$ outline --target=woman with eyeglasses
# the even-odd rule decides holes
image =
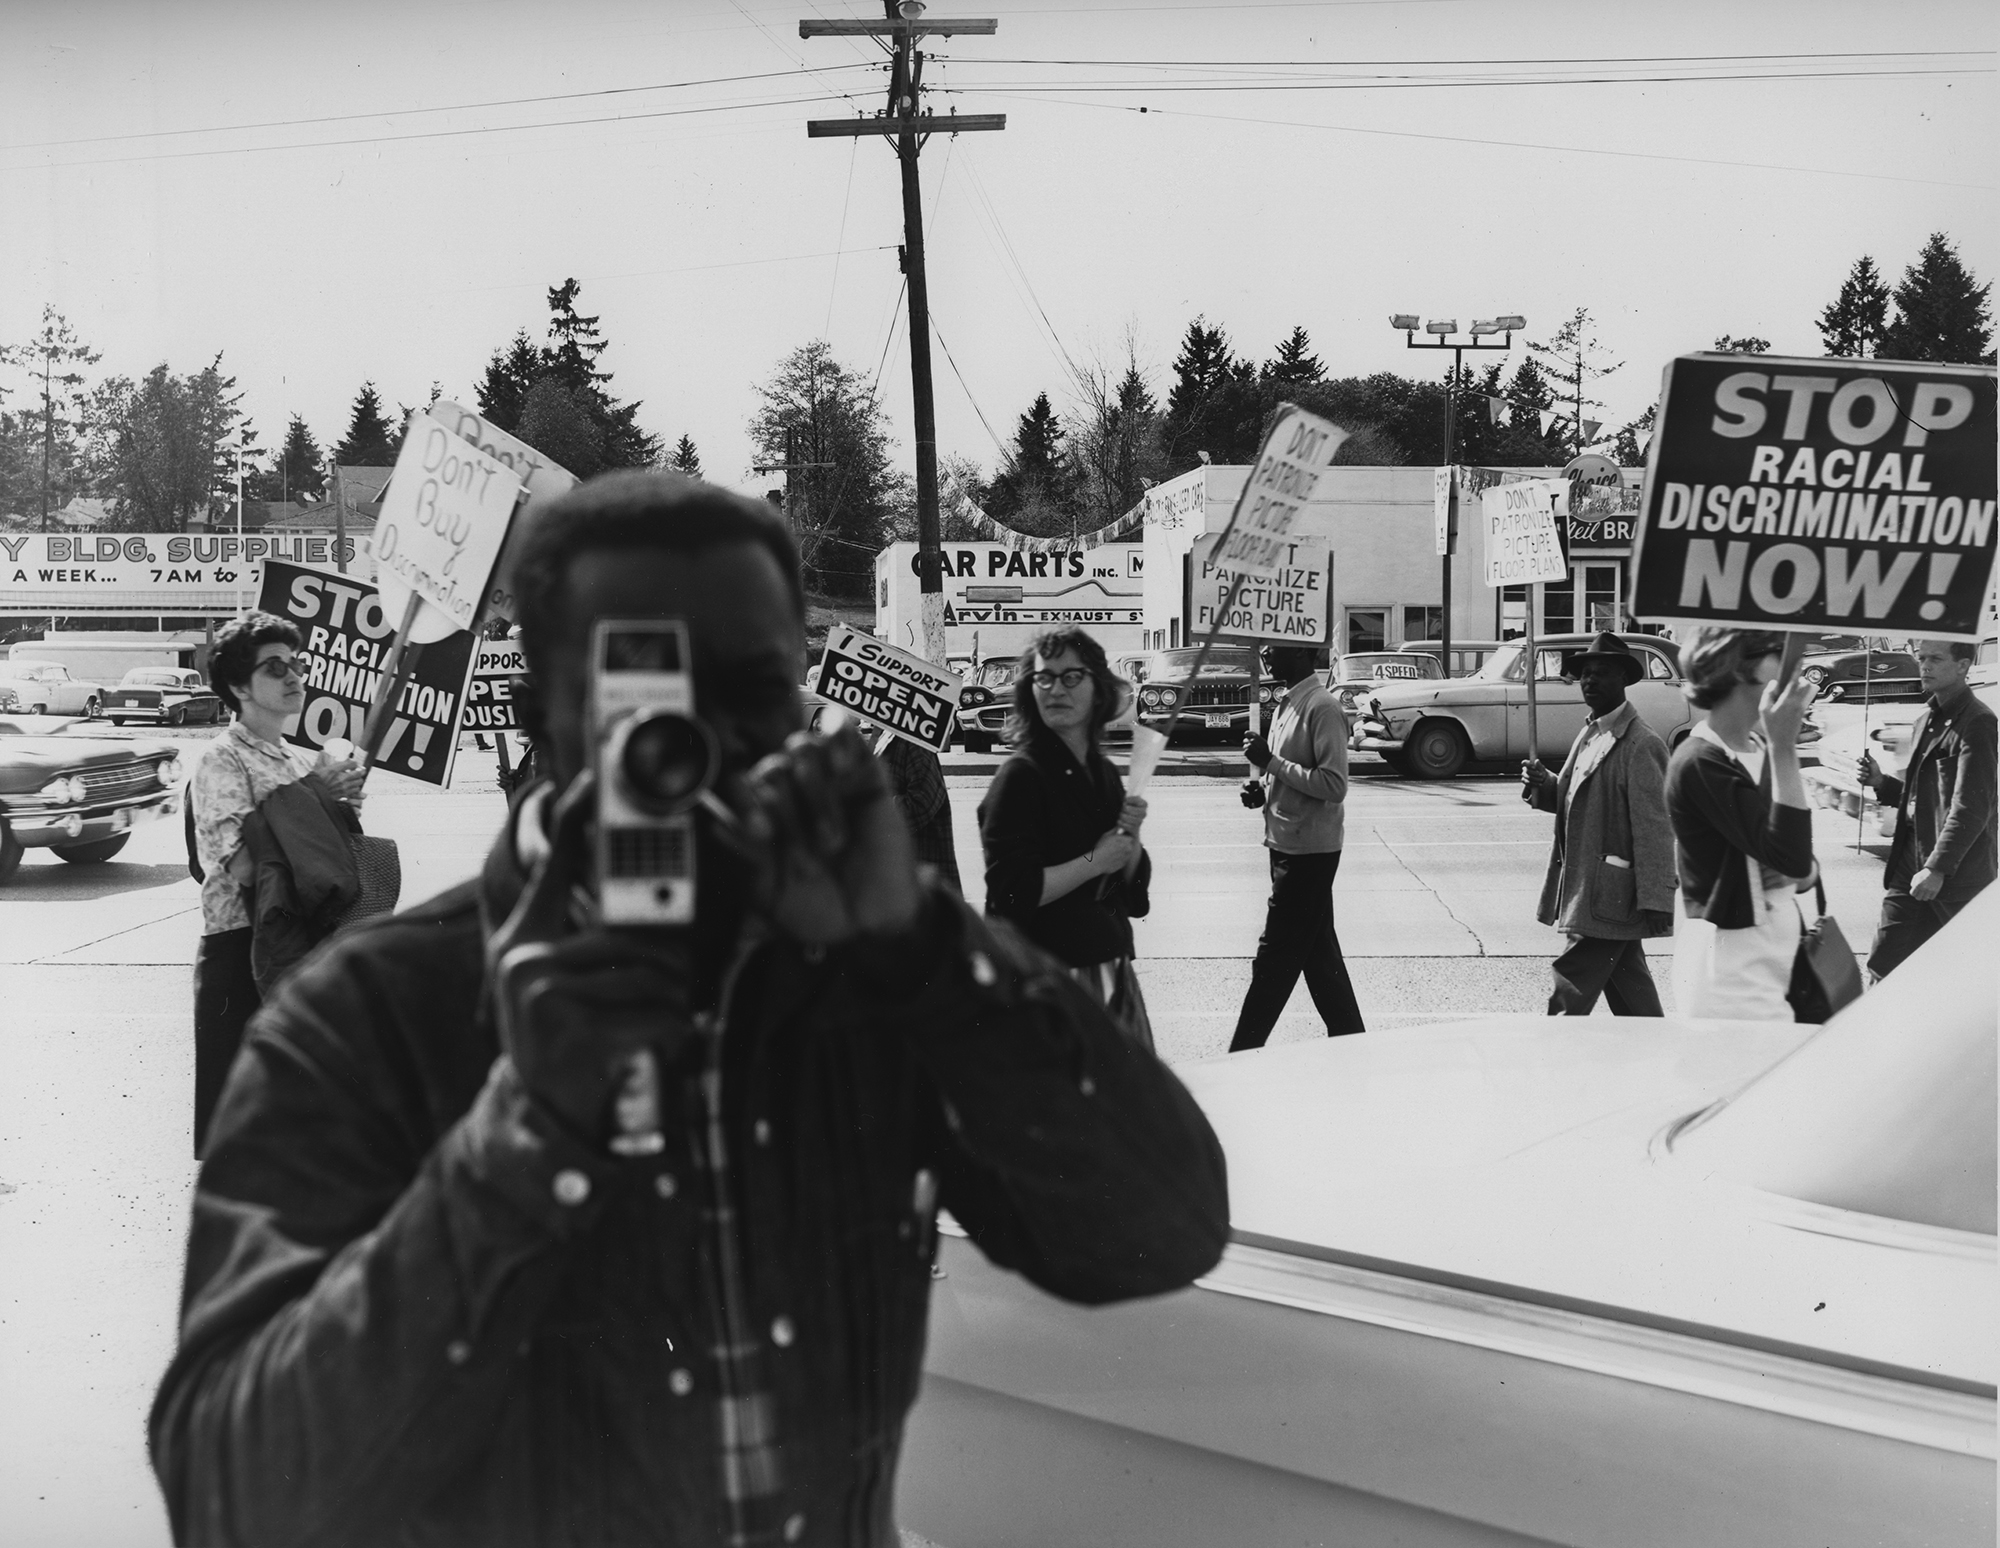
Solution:
[[[1705,627],[1693,631],[1681,652],[1684,692],[1695,708],[1709,711],[1671,756],[1665,794],[1675,838],[1679,878],[1674,975],[1677,1009],[1683,1015],[1722,1019],[1793,1020],[1787,995],[1803,929],[1795,894],[1815,877],[1810,811],[1798,760],[1797,738],[1813,689],[1802,677],[1778,684],[1785,637],[1776,633]]]
[[[1007,738],[1013,748],[979,806],[979,821],[985,860],[986,913],[1012,921],[1025,935],[1068,967],[1072,977],[1107,1009],[1132,1041],[1152,1051],[1152,1030],[1133,965],[1132,919],[1149,912],[1150,861],[1138,838],[1148,808],[1141,797],[1126,797],[1121,779],[1099,746],[1102,729],[1119,711],[1129,688],[1111,672],[1103,647],[1082,629],[1064,628],[1042,634],[1016,663]]]
[[[273,791],[311,774],[317,775],[336,797],[354,807],[360,801],[363,772],[353,761],[318,758],[284,742],[284,729],[303,709],[305,660],[297,655],[303,640],[293,623],[270,613],[252,612],[218,630],[208,669],[214,691],[235,716],[230,725],[205,748],[190,782],[188,795],[194,855],[200,867],[203,933],[194,967],[196,1065],[193,1145],[199,1156],[211,1116],[248,1022],[261,1000],[252,970],[252,859],[243,839],[244,822]]]

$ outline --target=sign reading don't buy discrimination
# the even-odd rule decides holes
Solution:
[[[941,754],[949,745],[962,678],[917,657],[844,625],[831,630],[814,688],[821,696],[893,734]]]
[[[384,606],[395,615],[412,592],[441,615],[432,628],[418,627],[412,637],[422,641],[473,628],[487,599],[487,584],[507,533],[522,484],[514,469],[454,433],[445,424],[425,413],[413,413],[371,542]]]

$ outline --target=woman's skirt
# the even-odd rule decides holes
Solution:
[[[1803,928],[1794,888],[1790,884],[1763,892],[1760,922],[1745,928],[1720,928],[1705,920],[1688,916],[1677,894],[1674,975],[1677,1013],[1687,1016],[1718,1019],[1794,1021],[1795,1017],[1787,998]]]
[[[195,1092],[193,1122],[195,1156],[200,1157],[211,1118],[241,1044],[247,1023],[261,1002],[251,966],[253,929],[246,927],[203,936],[199,944],[194,969]]]
[[[1127,1039],[1150,1052],[1155,1052],[1152,1030],[1133,960],[1127,956],[1081,967],[1065,965],[1065,971],[1105,1009]]]

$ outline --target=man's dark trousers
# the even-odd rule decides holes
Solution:
[[[1263,1047],[1303,971],[1313,1001],[1332,1036],[1364,1032],[1365,1026],[1334,928],[1332,888],[1341,853],[1286,854],[1270,851],[1271,892],[1252,975],[1229,1051]]]
[[[1655,983],[1652,978],[1641,940],[1572,936],[1569,947],[1553,963],[1554,989],[1547,1008],[1550,1015],[1589,1016],[1601,993],[1615,1015],[1660,1017],[1663,1012]]]
[[[1878,978],[1884,977],[1897,967],[1940,930],[1964,905],[1964,901],[1948,902],[1941,898],[1921,902],[1905,892],[1891,892],[1884,895],[1879,923],[1866,966]]]

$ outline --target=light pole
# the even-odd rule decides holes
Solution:
[[[1393,314],[1390,320],[1393,327],[1405,333],[1407,349],[1450,349],[1455,357],[1446,384],[1445,424],[1445,463],[1448,469],[1455,467],[1455,387],[1462,370],[1462,355],[1465,350],[1510,350],[1512,332],[1526,329],[1524,316],[1505,315],[1471,324],[1471,342],[1457,342],[1458,321],[1431,321],[1420,326],[1434,338],[1422,343],[1414,336],[1421,323],[1415,314]],[[1445,679],[1451,676],[1451,618],[1452,598],[1451,559],[1456,537],[1456,488],[1455,481],[1448,495],[1445,538],[1441,560],[1442,615],[1440,632],[1441,664]],[[1496,333],[1506,334],[1502,343],[1479,343],[1480,338]]]

